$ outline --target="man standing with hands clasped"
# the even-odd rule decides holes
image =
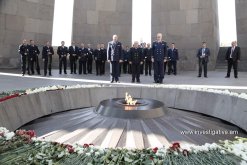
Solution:
[[[237,42],[235,41],[232,42],[232,47],[229,47],[226,54],[226,58],[225,58],[228,63],[228,65],[227,74],[225,78],[230,78],[231,67],[232,68],[233,66],[234,72],[234,77],[237,78],[238,78],[238,64],[240,61],[241,52],[240,47],[237,46]]]
[[[204,76],[206,79],[207,77],[207,65],[210,54],[210,52],[209,48],[207,48],[206,42],[202,42],[202,48],[199,49],[197,53],[198,60],[199,64],[199,70],[198,77],[201,77],[202,71],[202,66],[203,64]]]
[[[110,62],[110,66],[111,72],[110,70],[111,76],[111,83],[115,82],[119,82],[119,74],[120,76],[119,69],[120,64],[122,61],[122,44],[118,41],[118,37],[115,33],[115,35],[113,35],[113,40],[108,43],[107,52],[108,63],[109,62]]]

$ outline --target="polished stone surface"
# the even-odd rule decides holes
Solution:
[[[94,108],[88,108],[60,113],[38,119],[22,127],[24,129],[31,129],[35,130],[39,139],[56,141],[62,143],[78,143],[82,145],[85,143],[92,143],[97,146],[106,147],[115,147],[140,148],[169,146],[173,142],[196,144],[200,144],[218,142],[218,140],[230,140],[237,136],[247,137],[247,134],[243,132],[238,128],[230,124],[214,118],[190,112],[183,111],[175,109],[169,109],[166,115],[158,118],[150,119],[122,119],[111,117],[102,116],[94,113]]]

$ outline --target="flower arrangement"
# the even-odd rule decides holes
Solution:
[[[129,165],[136,164],[157,164],[168,165],[175,164],[179,165],[196,164],[205,164],[230,165],[241,164],[243,165],[247,163],[247,139],[245,138],[236,137],[236,141],[222,141],[217,144],[206,144],[202,146],[188,145],[184,145],[184,146],[177,142],[173,143],[170,147],[139,149],[134,149],[130,150],[122,148],[102,148],[96,147],[92,144],[86,144],[82,145],[74,144],[73,145],[67,144],[62,144],[55,142],[49,142],[38,140],[35,135],[35,132],[31,130],[27,131],[23,130],[18,130],[14,132],[10,132],[5,128],[0,128],[0,164],[33,164],[56,165],[64,165],[94,164],[118,164],[120,165],[125,164]]]

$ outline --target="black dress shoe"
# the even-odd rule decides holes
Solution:
[[[235,79],[238,79],[238,76],[235,76]]]
[[[206,76],[204,76],[204,78],[209,78]]]
[[[139,79],[137,82],[137,83],[141,83]]]
[[[201,77],[199,74],[197,77]]]
[[[230,78],[230,76],[225,76],[225,78]]]
[[[134,79],[133,81],[132,79],[131,83],[135,83]]]

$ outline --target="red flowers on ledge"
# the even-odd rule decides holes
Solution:
[[[11,99],[17,97],[21,96],[20,95],[19,93],[16,93],[8,96],[6,96],[2,98],[0,98],[0,102],[7,101],[5,100]]]

